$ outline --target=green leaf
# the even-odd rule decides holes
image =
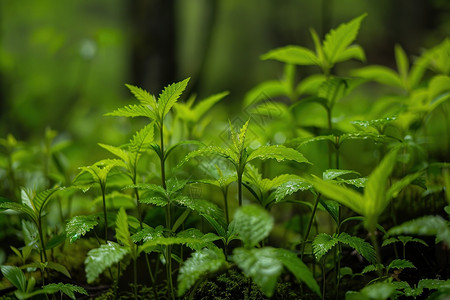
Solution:
[[[93,215],[89,215],[87,216],[76,216],[71,219],[70,220],[66,225],[66,235],[70,242],[71,243],[72,243],[83,236],[97,225],[98,225],[98,220],[97,216]]]
[[[161,94],[159,95],[158,104],[159,115],[161,119],[166,116],[172,107],[178,100],[182,93],[185,89],[190,79],[188,78],[180,82],[169,85],[165,87]]]
[[[69,272],[66,267],[58,263],[49,261],[50,262],[47,262],[46,268],[54,270],[64,275],[69,278],[71,278],[71,276]]]
[[[54,236],[46,242],[45,249],[48,250],[52,249],[63,243],[66,239],[66,234],[65,232],[61,232],[63,233]]]
[[[424,241],[422,239],[410,237],[411,236],[398,236],[398,240],[402,242],[405,246],[408,242],[414,242],[419,243],[427,247],[428,247],[428,244]]]
[[[443,290],[450,290],[450,279],[445,280],[431,279],[421,279],[418,284],[418,288],[424,288],[432,290],[432,289]]]
[[[145,151],[150,145],[153,141],[154,137],[154,124],[153,122],[148,124],[140,130],[135,133],[130,141],[130,144],[129,149],[132,153],[139,154]],[[135,159],[137,160],[137,156],[135,156],[136,158]]]
[[[325,181],[315,177],[311,181],[315,189],[326,197],[330,199],[334,200],[348,207],[354,211],[359,214],[364,215],[364,203],[365,203],[361,194],[349,188],[341,186],[336,183],[332,181]]]
[[[314,239],[313,244],[312,242],[313,252],[317,260],[319,260],[330,250],[338,243],[338,239],[325,233],[319,233]]]
[[[336,29],[332,29],[325,37],[323,44],[323,50],[328,61],[331,66],[338,61],[338,58],[342,58],[344,52],[351,43],[355,40],[358,33],[361,22],[366,16],[368,14],[364,14],[346,23],[342,24]]]
[[[354,70],[351,73],[352,75],[371,80],[390,86],[403,88],[402,82],[399,76],[396,72],[389,68],[384,66],[372,65],[374,66],[369,66]]]
[[[389,271],[393,269],[399,269],[412,268],[416,269],[416,268],[409,260],[403,259],[395,259],[388,265],[386,269]]]
[[[143,105],[130,105],[117,109],[110,113],[105,114],[105,116],[110,116],[129,117],[146,117],[152,119],[156,119],[156,116],[154,111],[147,106]]]
[[[405,87],[407,87],[408,80],[409,66],[409,61],[407,56],[405,52],[402,47],[398,44],[396,44],[395,47],[395,55],[397,66],[398,71],[401,79],[404,84]]]
[[[387,196],[385,196],[389,199],[397,197],[398,193],[404,188],[410,184],[415,180],[423,175],[422,172],[416,172],[418,173],[409,174],[393,184],[392,185],[387,191]]]
[[[57,283],[51,283],[53,284],[49,284],[42,287],[46,294],[47,293],[54,293],[58,291],[62,293],[75,300],[76,298],[74,293],[85,294],[83,295],[88,295],[88,294],[84,288],[75,285],[69,284]]]
[[[221,238],[212,233],[203,234],[200,230],[193,228],[189,228],[189,229],[182,231],[177,234],[177,238],[185,239],[187,240],[186,245],[187,246],[192,249],[198,251],[206,247],[209,248],[216,248],[216,247],[212,242],[217,240]]]
[[[147,204],[151,204],[157,206],[163,207],[167,205],[168,203],[168,202],[167,198],[163,197],[156,196],[152,197],[148,197],[142,198],[139,200],[141,203]]]
[[[108,241],[108,243],[102,245],[98,248],[93,249],[89,251],[85,260],[85,269],[88,283],[92,283],[104,270],[110,267],[114,264],[122,260],[124,256],[130,252],[125,248],[114,242]]]
[[[26,214],[28,218],[37,224],[37,218],[33,210],[29,207],[22,204],[17,203],[13,202],[2,202],[4,203],[0,203],[0,208],[6,209],[10,209],[18,212]]]
[[[51,189],[45,190],[36,194],[34,198],[33,196],[32,203],[35,210],[38,214],[38,216],[41,216],[42,212],[47,204],[52,195],[58,191],[62,190],[62,188],[53,188]]]
[[[178,166],[178,167],[185,163],[189,160],[195,157],[203,156],[216,155],[226,158],[235,163],[239,160],[238,159],[237,155],[228,149],[223,148],[216,146],[209,146],[207,147],[201,148],[193,151],[188,154]]]
[[[448,245],[450,245],[450,228],[447,223],[442,217],[438,216],[425,216],[420,218],[408,221],[398,226],[391,228],[388,232],[389,235],[408,234],[412,234],[432,236],[436,236],[438,241],[444,241]]]
[[[320,98],[328,100],[325,108],[328,109],[332,108],[336,102],[345,96],[349,90],[348,79],[341,78],[337,77],[330,77],[319,86],[317,96]]]
[[[131,240],[135,243],[141,242],[141,241],[145,242],[156,238],[163,237],[164,237],[164,228],[160,225],[155,228],[149,227],[147,227],[139,231],[132,236],[131,235]]]
[[[361,273],[361,274],[365,274],[369,272],[373,272],[378,270],[380,268],[384,268],[384,266],[380,264],[371,264],[373,265],[369,265],[365,267],[364,268]]]
[[[25,276],[21,269],[15,266],[11,266],[3,265],[0,268],[0,269],[5,278],[9,281],[20,291],[25,292],[26,290],[27,281]]]
[[[260,159],[264,160],[269,159],[275,159],[279,162],[285,160],[290,160],[295,161],[299,163],[306,163],[311,164],[303,155],[303,154],[294,149],[290,148],[280,145],[271,145],[265,146],[260,147],[255,150],[247,157],[247,163],[254,159]]]
[[[211,217],[218,222],[222,227],[226,227],[224,214],[222,210],[218,206],[213,203],[206,200],[200,199],[193,199],[190,197],[181,195],[183,196],[178,196],[173,199],[174,202],[178,204],[186,207],[196,212],[202,216],[206,215]]]
[[[265,210],[259,206],[253,205],[248,205],[240,208],[235,212],[234,219],[235,229],[238,234],[240,239],[244,242],[245,247],[250,248],[255,246],[259,242],[268,236],[273,227],[274,223],[272,216]]]
[[[362,47],[358,45],[351,45],[336,56],[335,62],[341,62],[346,61],[352,59],[356,59],[364,62],[366,59],[364,51]]]
[[[221,249],[215,248],[204,248],[204,249],[194,252],[191,257],[187,259],[181,267],[178,277],[178,297],[180,297],[198,281],[209,273],[215,272],[227,265],[224,254]]]
[[[128,217],[123,207],[122,206],[117,214],[116,221],[116,237],[117,241],[129,249],[132,249],[134,245],[130,237],[130,234],[128,226]]]
[[[99,146],[105,149],[111,153],[118,157],[127,163],[131,162],[130,161],[129,157],[129,153],[125,150],[121,148],[105,144],[99,143],[98,144]]]
[[[327,170],[323,172],[323,179],[326,180],[332,180],[343,175],[352,174],[360,175],[358,172],[350,170],[332,169],[327,169]]]
[[[274,248],[268,247],[258,249],[254,248],[252,249],[236,248],[233,252],[232,260],[236,263],[246,276],[254,281],[265,295],[268,297],[272,297],[278,278],[282,271],[282,263],[278,258],[278,254]]]
[[[395,243],[400,242],[400,240],[394,237],[390,238],[388,238],[383,241],[382,243],[382,247],[384,247],[391,244]]]
[[[279,185],[276,189],[274,193],[276,203],[280,202],[286,197],[298,191],[304,191],[308,190],[312,188],[312,184],[305,181],[304,179],[299,178],[297,179],[292,179]]]
[[[368,297],[368,299],[385,300],[391,297],[395,292],[395,288],[393,284],[381,282],[377,282],[377,283],[372,284],[365,287],[361,290],[361,294],[364,296]]]
[[[138,87],[132,85],[126,84],[125,83],[126,86],[132,93],[136,98],[136,99],[140,101],[142,106],[147,106],[147,105],[151,107],[153,111],[156,111],[157,105],[157,103],[155,97],[144,90]]]
[[[300,281],[304,282],[308,287],[318,295],[321,296],[320,288],[315,279],[310,269],[304,264],[300,258],[298,258],[296,254],[283,248],[278,248],[273,250],[277,253],[277,257],[289,271],[293,273],[296,278]]]
[[[398,149],[396,149],[388,153],[374,171],[370,175],[366,183],[364,191],[364,198],[363,215],[368,218],[367,228],[371,231],[376,225],[378,217],[384,210],[389,203],[391,195],[386,193],[386,189],[387,181],[395,165]]]
[[[227,96],[230,93],[227,91],[212,95],[203,100],[194,107],[193,112],[193,116],[192,122],[198,122],[201,117],[215,104]]]
[[[303,47],[290,45],[272,50],[261,56],[261,60],[269,60],[267,59],[275,60],[286,63],[298,65],[318,65],[320,64],[319,60],[315,54],[315,53],[308,49]]]
[[[366,242],[362,239],[358,237],[354,236],[350,236],[350,235],[344,232],[341,232],[337,238],[339,242],[343,243],[353,248],[369,262],[373,264],[377,262],[377,258],[375,250],[372,245]]]

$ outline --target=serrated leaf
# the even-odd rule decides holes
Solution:
[[[421,279],[418,284],[418,288],[434,289],[441,290],[450,290],[450,279],[445,280],[431,279]]]
[[[168,204],[168,200],[164,197],[155,196],[151,197],[148,197],[142,198],[139,200],[141,203],[155,205],[161,207],[163,207],[167,205]]]
[[[428,247],[428,244],[424,241],[422,239],[410,237],[411,236],[398,236],[397,239],[405,245],[409,242],[414,242],[419,243],[427,247]]]
[[[244,242],[244,245],[248,248],[254,247],[256,244],[268,236],[273,227],[274,223],[272,216],[265,210],[259,206],[253,205],[248,205],[242,207],[237,210],[234,216],[234,221],[235,229],[238,234],[240,239]]]
[[[359,188],[364,188],[368,179],[367,177],[360,177],[362,178],[349,179],[343,180],[339,180],[340,183],[344,183],[350,185],[352,185]]]
[[[97,144],[116,156],[128,163],[130,162],[129,157],[129,153],[125,150],[121,148],[105,144],[99,143]]]
[[[277,258],[283,263],[284,267],[288,269],[298,280],[303,282],[313,291],[318,295],[321,296],[320,288],[315,279],[311,271],[310,270],[295,253],[282,248],[278,248],[273,250],[277,253]]]
[[[154,111],[147,106],[143,105],[130,105],[117,109],[110,113],[105,114],[105,116],[109,116],[128,117],[146,117],[152,119],[156,119],[157,117]]]
[[[163,237],[164,237],[164,228],[160,225],[155,228],[149,227],[147,227],[139,231],[138,232],[131,236],[131,240],[135,243],[141,242],[141,241],[145,242],[156,238]]]
[[[129,150],[133,153],[135,153],[135,159],[136,161],[138,157],[137,155],[141,153],[147,149],[153,141],[154,137],[154,124],[153,122],[148,124],[144,127],[135,133],[130,141],[130,143]]]
[[[332,180],[343,175],[352,174],[360,175],[361,174],[357,172],[352,170],[331,169],[330,169],[328,169],[324,171],[322,177],[323,175],[323,180]]]
[[[194,252],[191,257],[187,259],[181,267],[178,277],[178,297],[181,297],[189,289],[201,278],[209,273],[215,272],[227,265],[224,254],[220,249],[216,248],[210,249],[205,247],[204,249]]]
[[[337,101],[345,96],[348,90],[349,85],[348,84],[347,79],[336,77],[330,77],[319,86],[317,94],[319,98],[326,99],[327,101],[325,108],[330,109]]]
[[[312,188],[312,184],[308,182],[307,182],[303,179],[299,178],[297,179],[292,179],[279,185],[276,189],[274,193],[275,198],[275,202],[280,202],[286,197],[298,191],[304,191],[308,190]]]
[[[71,219],[70,220],[67,224],[66,227],[66,235],[70,242],[71,243],[72,243],[83,236],[97,225],[98,225],[98,220],[97,216],[93,215],[90,215],[86,216],[76,216]]]
[[[400,240],[394,237],[390,238],[388,238],[383,241],[382,243],[382,247],[384,247],[391,244],[395,243],[400,242]]]
[[[314,239],[312,244],[313,250],[313,252],[317,260],[319,260],[330,250],[338,243],[338,239],[325,233],[319,233]]]
[[[62,274],[63,274],[69,278],[71,278],[71,276],[69,272],[66,267],[58,263],[49,261],[50,262],[47,262],[46,268],[48,268],[56,271]]]
[[[75,285],[70,284],[58,283],[51,283],[53,284],[49,284],[42,287],[46,294],[47,293],[54,293],[58,291],[62,293],[75,300],[76,298],[74,293],[85,294],[83,295],[88,295],[87,291],[83,288]]]
[[[210,216],[219,223],[222,227],[226,227],[225,217],[223,211],[216,205],[206,200],[200,199],[193,199],[193,198],[181,195],[174,198],[173,202],[186,207],[196,212],[202,216]]]
[[[416,268],[409,260],[403,259],[395,259],[386,267],[387,271],[394,269],[399,269],[412,268],[416,269]]]
[[[136,99],[140,101],[143,106],[149,105],[153,110],[154,111],[156,111],[157,105],[157,103],[155,97],[144,90],[138,87],[132,85],[126,84],[125,85],[131,92],[136,98]]]
[[[377,258],[375,250],[372,245],[366,242],[362,239],[358,237],[354,236],[350,236],[350,235],[344,232],[341,232],[337,238],[339,242],[343,243],[353,248],[354,249],[369,262],[371,263],[375,263],[377,262]]]
[[[206,247],[209,248],[216,248],[216,247],[212,242],[216,241],[217,240],[221,238],[212,233],[203,234],[200,230],[193,228],[189,228],[189,229],[182,231],[177,234],[177,238],[180,238],[190,240],[195,240],[195,242],[186,242],[186,246],[194,250],[198,251]]]
[[[336,137],[333,135],[329,135],[325,136],[318,136],[310,138],[304,138],[293,141],[296,145],[297,143],[299,148],[300,147],[304,145],[312,142],[323,141],[328,141],[332,143],[333,145],[336,141]]]
[[[391,123],[396,120],[397,120],[397,116],[392,116],[394,117],[388,117],[380,119],[370,120],[362,120],[352,121],[351,123],[356,127],[363,130],[367,129],[370,127],[372,127],[376,129],[380,132],[385,125]]]
[[[182,93],[185,89],[190,79],[190,77],[180,82],[174,83],[165,87],[159,96],[158,101],[158,108],[161,119],[169,112],[172,107],[178,100]]]
[[[332,30],[326,34],[323,44],[323,50],[326,57],[330,65],[332,66],[342,54],[347,47],[355,40],[358,33],[361,22],[365,18],[367,14],[363,14],[347,23],[342,24],[337,28]]]
[[[114,264],[122,260],[124,256],[130,252],[125,248],[114,242],[108,241],[108,243],[100,246],[100,248],[96,248],[89,251],[85,260],[85,269],[88,283],[92,283],[104,270],[110,267]]]
[[[131,241],[130,234],[128,226],[128,217],[123,207],[121,207],[118,212],[116,218],[116,237],[117,241],[126,247],[130,249],[134,246],[133,242]]]
[[[408,221],[398,226],[391,228],[388,232],[389,235],[406,234],[412,234],[432,236],[436,236],[438,240],[442,240],[448,245],[450,245],[450,228],[447,223],[442,217],[438,216],[425,216],[420,218]]]
[[[4,277],[14,286],[20,291],[26,291],[27,281],[26,277],[21,269],[15,266],[1,265],[0,269]]]
[[[315,54],[315,53],[308,49],[300,46],[296,46],[290,45],[292,46],[287,46],[275,49],[272,50],[261,56],[261,60],[266,60],[270,59],[275,60],[286,63],[298,65],[318,65],[320,64],[319,60]]]
[[[278,258],[278,254],[274,248],[268,247],[258,249],[254,248],[252,249],[236,248],[233,252],[232,260],[236,263],[246,276],[252,279],[267,297],[272,297],[278,278],[282,271],[282,263]]]
[[[201,148],[193,151],[188,154],[178,166],[180,166],[185,163],[189,160],[195,157],[213,155],[217,155],[225,158],[228,159],[233,162],[237,162],[238,158],[236,154],[228,149],[216,146],[209,146],[207,147]]]
[[[290,160],[295,161],[299,163],[306,163],[311,164],[303,155],[303,154],[294,149],[290,148],[280,145],[271,145],[265,146],[260,147],[255,150],[247,157],[247,163],[254,159],[260,159],[264,160],[269,159],[276,159],[277,161]]]
[[[373,272],[378,270],[379,268],[383,268],[385,267],[381,264],[371,264],[373,265],[369,265],[365,267],[364,268],[361,273],[361,274],[365,274],[369,272]]]

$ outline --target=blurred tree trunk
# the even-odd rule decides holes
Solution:
[[[174,8],[175,4],[175,0],[133,0],[128,2],[129,6],[131,30],[131,75],[132,83],[146,89],[153,94],[158,94],[163,87],[175,81],[176,68],[175,37],[175,13]]]

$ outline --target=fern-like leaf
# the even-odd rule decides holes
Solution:
[[[298,65],[318,65],[320,64],[319,60],[313,51],[303,47],[299,46],[295,46],[291,45],[292,46],[287,46],[279,48],[272,50],[261,56],[261,60],[274,60],[286,63]]]
[[[399,269],[412,268],[416,269],[416,268],[413,264],[413,263],[408,260],[404,259],[395,259],[386,267],[387,271],[389,271],[393,269]]]
[[[330,250],[338,243],[338,239],[325,233],[321,233],[315,237],[313,243],[312,242],[313,252],[317,260],[319,260]]]
[[[264,146],[260,147],[255,150],[248,156],[247,161],[249,162],[254,159],[260,159],[264,160],[269,159],[276,159],[277,161],[290,160],[295,161],[299,163],[306,163],[311,164],[303,155],[303,154],[294,149],[290,148],[280,145],[270,145],[268,146]]]
[[[58,292],[58,291],[66,295],[70,298],[75,300],[76,299],[75,294],[76,293],[87,295],[88,295],[87,291],[83,288],[75,285],[70,284],[66,284],[59,282],[61,283],[54,283],[46,285],[42,287],[45,292],[50,294]]]
[[[83,236],[97,225],[98,225],[98,217],[94,215],[90,215],[86,216],[76,216],[69,220],[69,221],[66,226],[66,236],[69,240],[71,244],[72,243]]]
[[[191,257],[187,259],[181,267],[178,277],[178,296],[180,297],[200,279],[205,276],[209,273],[215,272],[227,265],[224,254],[221,249],[215,248],[212,249],[206,248],[193,253]]]
[[[130,105],[117,109],[110,113],[104,114],[107,116],[129,117],[146,117],[152,119],[156,119],[157,117],[154,111],[147,106],[143,105]]]
[[[375,250],[372,245],[366,242],[362,239],[358,237],[354,236],[350,236],[350,235],[344,232],[343,232],[339,234],[338,238],[337,238],[339,242],[346,244],[354,249],[360,254],[369,262],[373,264],[377,262],[377,258]]]
[[[92,283],[104,270],[110,267],[114,264],[122,260],[124,256],[128,254],[129,252],[127,248],[123,247],[116,243],[108,241],[108,243],[102,245],[98,248],[93,249],[88,252],[87,257],[85,261],[85,269],[88,283]]]
[[[389,235],[406,234],[412,234],[432,236],[436,236],[437,241],[444,241],[448,245],[450,245],[450,227],[447,223],[442,217],[438,216],[425,216],[420,218],[408,221],[398,226],[391,228],[388,232]]]
[[[169,85],[165,88],[159,96],[158,103],[159,115],[161,119],[169,112],[172,107],[177,101],[186,87],[190,79],[190,77],[180,82]]]
[[[153,111],[156,111],[157,107],[157,103],[155,97],[144,90],[138,87],[132,85],[126,84],[125,83],[126,86],[136,98],[140,101],[141,105],[146,106],[148,106],[147,105],[151,107]]]

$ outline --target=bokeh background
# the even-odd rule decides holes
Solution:
[[[422,50],[434,46],[450,35],[450,0],[283,0],[246,1],[230,0],[87,0],[67,1],[45,0],[0,0],[0,136],[4,138],[9,132],[19,140],[38,141],[44,137],[45,128],[49,126],[76,145],[68,156],[76,161],[91,156],[97,151],[102,152],[96,142],[120,144],[131,131],[127,122],[102,115],[133,100],[124,83],[137,85],[157,95],[165,85],[188,77],[192,77],[187,94],[197,94],[199,98],[227,90],[231,95],[215,108],[218,118],[226,119],[241,108],[242,99],[247,91],[261,81],[281,75],[283,67],[280,63],[260,60],[260,55],[276,47],[292,44],[313,47],[308,29],[314,28],[322,35],[332,28],[365,12],[369,15],[364,21],[357,41],[366,50],[367,64],[383,64],[395,68],[394,46],[397,42],[411,55],[420,54]],[[339,67],[346,68],[364,65],[359,62],[349,62]],[[299,77],[308,75],[309,69],[304,67],[298,72]]]

